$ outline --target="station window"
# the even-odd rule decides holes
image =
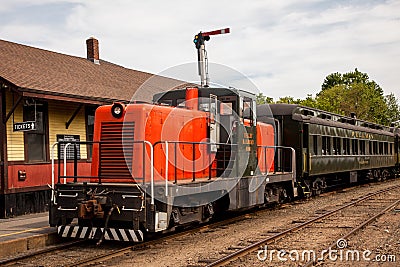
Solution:
[[[48,147],[46,144],[48,143],[47,138],[47,118],[48,114],[47,103],[35,101],[36,100],[27,99],[24,104],[23,109],[23,113],[24,121],[30,121],[35,122],[36,127],[35,130],[25,132],[24,139],[25,137],[25,157],[27,162],[34,162],[47,161],[47,151]]]
[[[390,143],[389,146],[389,151],[390,155],[393,155],[393,143]]]
[[[89,141],[93,141],[94,127],[95,109],[94,107],[87,107],[86,110],[85,115],[86,113],[86,140]],[[92,159],[92,145],[88,144],[87,147],[87,159],[90,160]]]
[[[384,151],[383,148],[383,142],[379,142],[379,154],[381,154],[382,155]]]

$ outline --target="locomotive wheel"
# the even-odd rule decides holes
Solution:
[[[281,203],[290,202],[290,197],[287,193],[287,192],[285,188],[280,188],[279,201],[280,205]]]
[[[327,186],[326,182],[324,178],[317,178],[317,179],[313,181],[312,186],[312,195],[315,196],[319,195],[324,192],[324,191],[327,187]]]
[[[266,187],[265,189],[264,198],[265,204],[270,204],[274,203],[281,204],[290,201],[291,198],[286,189],[282,186],[277,186],[279,187]]]
[[[374,178],[378,181],[382,181],[382,178],[380,170],[374,170]]]
[[[383,170],[382,175],[382,180],[385,181],[390,175],[389,171],[387,170]]]

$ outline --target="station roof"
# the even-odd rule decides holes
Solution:
[[[9,84],[25,96],[49,98],[71,101],[75,101],[91,103],[107,103],[115,101],[122,101],[126,102],[130,101],[135,93],[140,92],[137,100],[151,101],[153,94],[159,92],[187,85],[184,82],[164,77],[154,75],[150,73],[130,69],[100,59],[98,64],[88,59],[59,53],[37,48],[2,40],[0,40],[0,78],[3,83]],[[145,90],[138,90],[145,82]]]

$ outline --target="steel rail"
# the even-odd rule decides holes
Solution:
[[[33,257],[46,253],[63,249],[69,247],[87,242],[87,240],[79,240],[77,241],[73,241],[47,247],[39,250],[35,250],[35,251],[22,254],[11,258],[1,259],[0,262],[0,266],[7,264],[17,263],[18,261],[29,258]]]
[[[117,250],[113,252],[109,252],[103,255],[100,255],[77,262],[70,265],[66,265],[65,267],[72,266],[89,266],[96,262],[108,260],[122,255],[135,249],[162,242],[168,240],[218,227],[246,219],[251,218],[251,215],[260,212],[260,209],[253,212],[244,214],[225,220],[204,225],[198,228],[189,229],[182,232],[175,233],[159,238],[145,242],[133,245]],[[319,217],[306,222],[298,226],[292,228],[260,241],[246,248],[252,247],[255,248],[260,245],[279,238],[287,234],[318,220],[322,219],[322,216],[327,217],[338,211],[381,193],[395,189],[400,187],[400,185],[387,188],[368,195],[356,201],[350,203],[333,211],[326,213]],[[78,240],[49,247],[29,253],[25,253],[19,256],[0,260],[0,265],[11,264],[21,260],[29,258],[50,252],[60,250],[89,241],[87,240]],[[217,266],[222,265],[224,259],[231,255],[237,255],[239,252],[244,250],[244,248],[240,250],[208,265],[209,266]],[[231,257],[229,261],[234,260]],[[249,249],[245,250],[249,252]],[[242,256],[240,255],[236,257]]]
[[[393,202],[388,206],[380,212],[360,225],[354,228],[350,232],[345,235],[338,238],[347,240],[348,238],[356,232],[360,230],[367,225],[374,221],[388,211],[392,209],[400,203],[400,199],[399,199],[394,202]],[[313,265],[318,262],[322,262],[326,259],[324,256],[324,259],[313,261],[315,260],[310,261],[303,265],[303,267],[308,267]],[[336,241],[331,245],[330,245],[328,249],[331,250],[337,247],[337,241]]]
[[[261,246],[269,243],[287,235],[288,234],[294,232],[303,228],[317,221],[321,220],[330,216],[342,210],[355,205],[372,197],[392,190],[400,188],[400,185],[394,186],[371,193],[360,199],[356,200],[334,210],[325,213],[318,217],[309,220],[301,224],[288,229],[275,235],[263,239],[250,245],[240,249],[219,259],[214,261],[206,266],[208,267],[222,266],[247,254],[257,249]]]
[[[70,265],[64,265],[64,267],[72,267],[72,266],[76,267],[91,266],[97,262],[101,261],[102,262],[124,255],[125,253],[133,251],[135,249],[141,249],[139,248],[152,245],[156,245],[164,241],[167,241],[173,239],[191,234],[196,233],[221,226],[237,222],[238,221],[250,218],[252,213],[247,213],[229,219],[208,224],[202,226],[197,228],[188,229],[177,233],[173,233],[163,237],[141,243],[139,243],[132,245],[126,247],[112,252],[108,252],[102,255],[99,255],[76,262]],[[260,211],[255,211],[254,214]]]

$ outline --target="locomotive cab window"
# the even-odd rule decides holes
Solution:
[[[232,109],[233,103],[231,102],[225,103],[221,102],[220,105],[220,114],[223,115],[231,115],[233,114],[233,110]]]
[[[206,112],[209,112],[210,110],[210,103],[209,99],[205,98],[199,98],[199,110]]]
[[[185,106],[185,99],[177,99],[177,107],[180,108],[184,108]]]
[[[168,106],[172,106],[173,105],[173,101],[171,100],[165,99],[167,100],[162,100],[158,103],[161,105]]]
[[[255,106],[255,101],[254,101],[250,98],[245,97],[243,98],[243,102],[242,113],[243,119],[247,120],[251,123],[248,124],[251,126],[255,125],[256,121]]]

